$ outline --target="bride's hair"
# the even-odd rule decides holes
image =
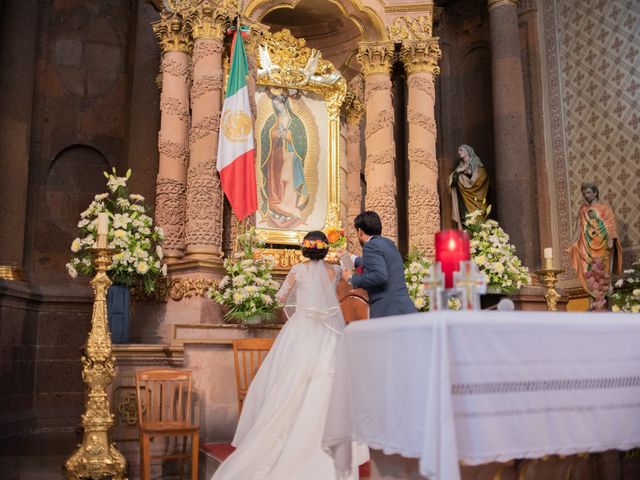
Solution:
[[[303,239],[301,250],[303,256],[311,260],[323,260],[327,254],[329,249],[328,240],[325,234],[320,231],[311,231]]]

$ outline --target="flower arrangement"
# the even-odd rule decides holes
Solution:
[[[405,279],[409,295],[418,311],[429,311],[429,299],[424,288],[423,280],[428,274],[428,270],[432,263],[427,259],[423,258],[418,251],[414,250],[409,253],[404,268]]]
[[[527,268],[522,265],[520,260],[515,254],[515,246],[509,243],[509,237],[495,220],[488,219],[487,217],[491,210],[491,206],[483,210],[479,209],[466,215],[465,220],[465,225],[471,236],[471,258],[478,266],[480,271],[487,276],[489,288],[497,289],[505,293],[511,293],[522,286],[530,283],[531,279]]]
[[[606,295],[609,289],[609,279],[605,274],[604,265],[601,258],[592,260],[591,267],[585,274],[585,278],[591,291],[595,294],[594,299],[590,304],[589,309],[591,311],[602,311],[606,310]]]
[[[342,229],[335,227],[329,227],[323,230],[329,242],[329,247],[335,249],[342,249],[346,248],[347,240],[344,229]]]
[[[272,279],[271,273],[274,267],[274,259],[268,255],[255,258],[255,249],[261,246],[262,242],[256,234],[255,229],[251,227],[237,237],[240,251],[236,252],[232,258],[226,258],[223,263],[226,274],[216,288],[210,288],[207,293],[208,297],[227,307],[225,319],[247,324],[254,324],[264,320],[269,320],[273,318],[276,310],[279,306],[275,298],[280,285]]]
[[[111,174],[104,172],[107,182],[108,192],[97,195],[87,209],[80,214],[81,218],[77,226],[80,230],[80,236],[74,239],[71,245],[71,250],[74,254],[70,262],[66,264],[67,272],[73,279],[80,273],[86,275],[94,275],[93,256],[91,248],[96,246],[98,217],[98,213],[107,212],[111,227],[108,233],[108,247],[118,250],[108,271],[109,276],[114,284],[134,286],[148,294],[154,291],[156,278],[167,275],[167,266],[161,262],[163,255],[161,246],[164,239],[162,228],[153,225],[153,220],[147,213],[143,196],[128,193],[127,182],[131,175],[130,168],[124,177],[118,177],[114,168]]]
[[[613,292],[608,295],[611,302],[611,310],[614,312],[623,312],[640,313],[640,259],[633,263],[632,268],[624,271],[624,277],[619,279],[614,285]]]
[[[329,248],[329,244],[326,243],[320,240],[311,240],[307,239],[302,242],[301,246],[302,248],[311,249],[323,250]]]

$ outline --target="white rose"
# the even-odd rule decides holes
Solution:
[[[71,245],[71,250],[73,253],[77,253],[80,250],[81,246],[81,241],[79,238],[75,238],[77,239],[74,239]]]
[[[145,262],[143,261],[136,263],[136,271],[140,274],[145,274],[147,273],[149,269],[149,265]]]
[[[161,259],[163,258],[163,252],[162,247],[158,245],[157,247],[156,245],[156,254],[160,260]]]
[[[75,279],[78,275],[78,273],[76,269],[71,263],[67,263],[66,266],[67,271],[70,276]]]
[[[167,275],[167,264],[163,264],[161,270],[162,275],[165,276]]]

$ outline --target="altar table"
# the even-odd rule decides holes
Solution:
[[[333,390],[323,444],[332,453],[339,471],[348,471],[350,442],[359,441],[385,453],[419,459],[420,473],[427,478],[437,480],[460,480],[459,462],[471,465],[557,454],[565,455],[614,449],[625,450],[640,446],[640,314],[506,312],[438,312],[399,316],[352,323],[346,329],[338,348]]]

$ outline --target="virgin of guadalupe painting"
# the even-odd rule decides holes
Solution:
[[[318,131],[313,114],[309,110],[302,95],[299,90],[273,87],[265,90],[258,100],[258,117],[256,123],[256,135],[258,139],[258,156],[259,222],[262,227],[281,229],[294,229],[309,228],[307,220],[315,205],[318,175]]]

